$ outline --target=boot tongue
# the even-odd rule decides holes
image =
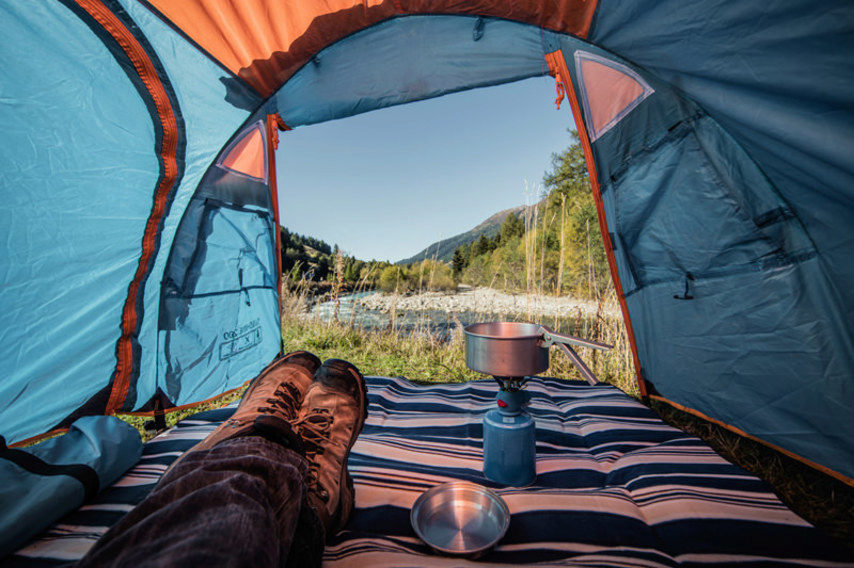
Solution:
[[[355,395],[358,382],[352,381],[358,372],[351,364],[345,361],[332,359],[326,362],[317,372],[315,376],[315,381],[334,391],[351,396]]]
[[[290,423],[275,416],[271,415],[261,415],[254,420],[252,427],[252,432],[294,451],[303,456],[305,455],[305,449],[302,440],[298,434],[294,432]]]

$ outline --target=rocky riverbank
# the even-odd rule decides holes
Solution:
[[[388,313],[393,311],[402,312],[430,311],[467,312],[520,315],[531,318],[542,317],[557,317],[594,316],[599,313],[606,317],[619,317],[619,308],[616,302],[606,302],[600,306],[596,301],[565,297],[556,297],[543,295],[506,293],[489,288],[477,288],[461,287],[455,292],[426,292],[408,295],[403,295],[380,292],[355,300],[358,306],[368,309]]]

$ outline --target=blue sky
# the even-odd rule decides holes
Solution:
[[[567,129],[574,126],[568,103],[555,110],[554,80],[548,76],[505,85],[463,92],[281,133],[277,159],[280,222],[294,232],[320,238],[361,259],[397,260],[413,255],[431,243],[471,229],[493,213],[526,203],[525,182],[539,188],[544,172],[551,166],[551,153],[563,150],[571,141]]]

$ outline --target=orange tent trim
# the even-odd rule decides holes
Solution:
[[[141,255],[123,307],[121,322],[121,335],[117,343],[117,363],[110,395],[104,413],[110,414],[121,408],[128,394],[133,365],[133,350],[132,337],[136,332],[138,317],[136,306],[142,283],[153,260],[160,222],[166,212],[168,197],[178,179],[177,150],[178,142],[178,129],[176,117],[163,84],[152,61],[143,47],[117,16],[98,0],[76,0],[79,6],[85,11],[112,36],[129,58],[152,99],[161,123],[162,136],[159,159],[162,165],[162,173],[155,190],[152,210],[147,220],[143,236]]]
[[[389,19],[406,15],[462,15],[492,17],[516,21],[583,38],[588,34],[597,4],[597,0],[519,0],[500,2],[492,0],[474,0],[463,5],[456,0],[326,0],[322,2],[308,2],[273,0],[245,0],[228,2],[220,0],[149,0],[147,5],[161,17],[185,34],[221,65],[240,77],[263,96],[269,96],[282,85],[301,67],[324,48],[354,33]]]
[[[831,469],[811,461],[799,455],[750,434],[736,427],[706,415],[703,413],[670,400],[660,395],[650,395],[649,398],[655,400],[665,403],[677,409],[698,417],[722,427],[740,436],[753,440],[807,465],[848,485],[854,487],[854,478],[850,478]]]
[[[600,229],[609,265],[610,271],[622,312],[632,353],[638,387],[643,398],[647,396],[646,386],[642,376],[635,338],[623,290],[619,278],[612,244],[607,229],[604,208],[593,153],[578,100],[571,81],[571,77],[562,52],[558,50],[547,54],[545,57],[551,73],[557,80],[562,82],[569,99],[588,170],[593,195],[596,205]]]

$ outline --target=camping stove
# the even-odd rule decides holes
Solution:
[[[541,325],[515,322],[472,323],[464,328],[466,339],[466,364],[472,370],[493,376],[501,387],[496,399],[497,407],[486,413],[483,424],[484,446],[484,475],[491,480],[508,486],[524,486],[532,484],[536,476],[535,458],[536,454],[534,421],[524,409],[531,397],[523,388],[528,376],[547,371],[549,364],[548,346],[555,344],[559,347],[591,385],[597,384],[597,378],[573,349],[571,345],[607,350],[612,346],[559,333]]]
[[[533,419],[524,409],[530,399],[530,394],[522,388],[527,379],[520,377],[493,377],[501,385],[496,400],[497,407],[486,412],[483,423],[483,449],[484,461],[483,470],[485,477],[503,485],[520,487],[532,484],[536,476],[535,462],[536,458],[535,427]]]

